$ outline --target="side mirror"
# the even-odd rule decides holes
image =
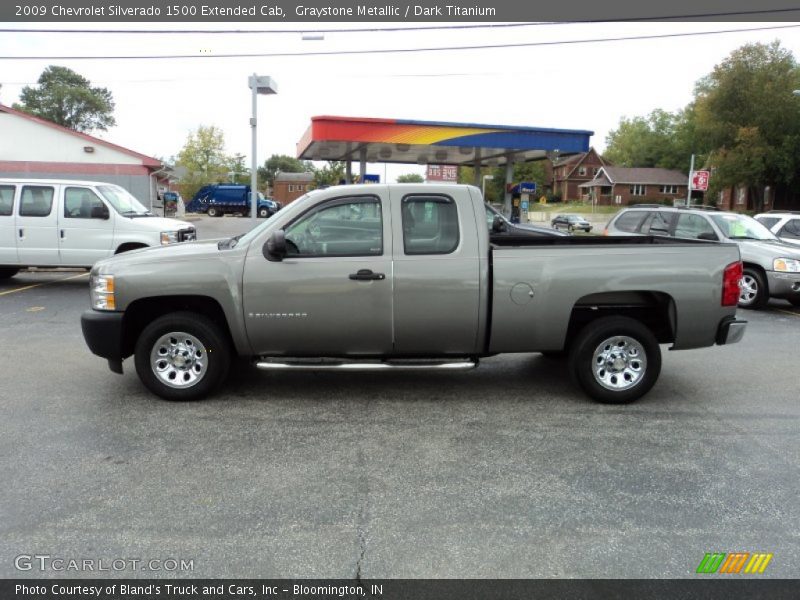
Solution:
[[[108,208],[104,204],[93,206],[91,212],[91,218],[96,219],[109,220],[110,216]]]
[[[500,215],[496,215],[493,220],[492,225],[492,231],[496,233],[502,232],[506,230],[506,223],[504,219]]]
[[[711,241],[718,241],[718,238],[716,234],[712,232],[705,232],[698,234],[697,239]]]
[[[274,262],[281,262],[287,254],[287,250],[285,236],[285,232],[282,230],[276,230],[271,234],[269,238],[262,247],[262,253],[267,260]]]

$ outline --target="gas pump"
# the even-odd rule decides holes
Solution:
[[[512,223],[529,223],[529,212],[531,195],[535,195],[536,191],[536,182],[521,182],[511,188],[512,200],[512,211],[510,219]]]

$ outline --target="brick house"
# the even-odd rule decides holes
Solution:
[[[686,198],[688,187],[688,177],[686,173],[660,168],[632,168],[605,166],[600,168],[592,180],[579,186],[587,199],[593,199],[597,205],[624,205],[640,203],[672,203]]]
[[[580,185],[593,179],[597,173],[599,169],[610,164],[597,153],[594,148],[590,148],[587,152],[565,157],[552,162],[549,166],[550,174],[549,178],[552,183],[552,192],[564,201],[577,200],[587,193],[580,189]]]
[[[313,173],[306,172],[302,173],[296,173],[280,172],[276,176],[273,182],[272,191],[272,198],[285,206],[312,189],[314,185],[314,180]]]
[[[159,160],[84,133],[78,132],[13,108],[0,104],[0,177],[90,180],[117,184],[129,191],[146,206],[151,207],[160,187],[168,187],[167,171]]]

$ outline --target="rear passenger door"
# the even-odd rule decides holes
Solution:
[[[57,186],[40,184],[21,185],[19,205],[15,225],[15,235],[17,243],[17,251],[19,263],[30,266],[52,266],[60,264],[57,228],[57,217],[56,196]]]
[[[16,241],[16,235],[14,211],[16,204],[16,190],[17,186],[12,184],[0,184],[0,265],[14,265],[18,263]]]
[[[402,234],[395,227],[394,244],[394,354],[416,355],[465,354],[475,353],[478,346],[477,334],[479,327],[480,293],[479,253],[477,224],[469,199],[462,196],[457,198],[444,194],[404,193],[402,189],[392,190],[393,222],[400,223]]]

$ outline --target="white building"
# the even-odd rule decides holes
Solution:
[[[163,164],[158,160],[83,133],[77,132],[45,120],[0,104],[0,177],[43,178],[75,179],[101,181],[118,184],[128,190],[146,206],[151,206],[158,189],[157,175],[163,175]]]

